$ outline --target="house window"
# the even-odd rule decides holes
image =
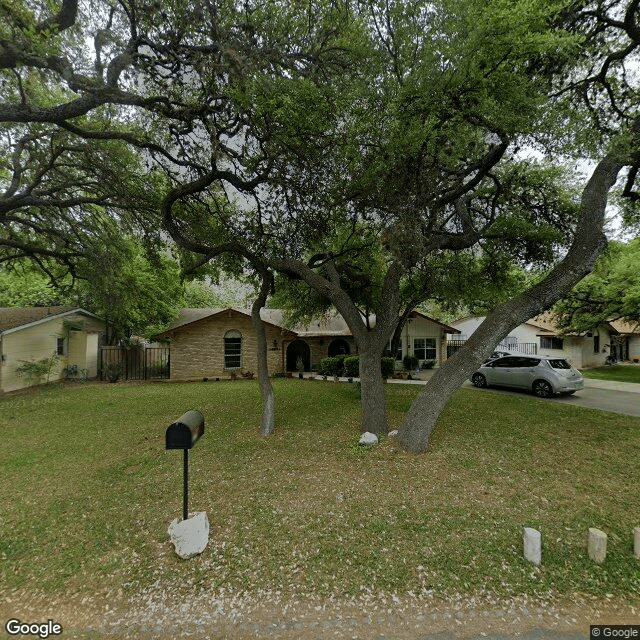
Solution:
[[[240,332],[236,331],[228,331],[224,337],[224,347],[225,369],[236,369],[241,367],[242,343],[242,336]]]
[[[594,353],[599,353],[600,349],[600,336],[598,335],[594,335],[593,340],[593,349]]]
[[[421,360],[436,360],[436,338],[414,338],[413,350],[414,356]]]
[[[563,350],[563,339],[553,336],[547,337],[540,337],[540,345],[542,349],[548,349]]]
[[[56,338],[56,355],[61,356],[65,356],[68,354],[68,350],[67,346],[68,346],[66,338]]]

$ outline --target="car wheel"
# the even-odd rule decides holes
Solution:
[[[571,391],[564,392],[564,396],[565,395],[569,396],[574,394],[575,392],[575,390],[571,390]]]
[[[485,376],[479,373],[475,373],[472,377],[471,382],[472,380],[472,384],[478,388],[485,388],[488,386],[486,380]]]
[[[553,396],[553,389],[549,383],[543,380],[536,380],[533,384],[532,388],[534,393],[537,397],[543,398],[547,398]]]

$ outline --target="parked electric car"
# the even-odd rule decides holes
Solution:
[[[511,355],[488,361],[484,364],[472,375],[471,380],[476,387],[483,388],[491,385],[529,389],[537,396],[544,398],[557,394],[571,394],[585,387],[582,375],[565,360],[560,358],[547,356],[519,356]]]

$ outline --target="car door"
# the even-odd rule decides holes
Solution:
[[[500,358],[490,363],[490,379],[487,381],[491,384],[509,386],[513,386],[513,373],[516,362],[518,358],[511,356]]]
[[[513,385],[524,388],[530,388],[532,383],[536,376],[536,368],[540,361],[540,359],[525,357],[516,357],[517,362],[513,372]]]

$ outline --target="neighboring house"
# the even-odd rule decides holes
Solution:
[[[612,352],[618,360],[623,360],[640,361],[640,323],[630,323],[620,320],[616,320],[609,323],[618,334],[612,340]]]
[[[558,329],[551,315],[547,313],[535,317],[513,329],[509,334],[496,348],[517,352],[561,357],[570,361],[574,367],[581,368],[601,366],[612,351],[612,345],[615,345],[619,333],[611,323],[605,323],[592,331],[580,334],[574,333],[562,334]],[[460,330],[459,340],[467,340],[486,318],[473,316],[460,319],[450,324]]]
[[[82,309],[74,307],[28,307],[26,308],[0,308],[0,392],[7,392],[29,386],[28,378],[19,374],[16,370],[24,361],[37,361],[49,358],[55,354],[59,358],[51,372],[50,380],[61,379],[64,375],[65,366],[74,367],[79,373],[85,371],[88,378],[97,377],[99,335],[104,332],[105,324],[100,318]]]
[[[155,337],[169,339],[171,348],[171,379],[195,379],[205,377],[227,377],[238,370],[257,372],[257,340],[249,312],[231,308],[223,309],[183,309],[177,319],[163,332]],[[261,309],[261,317],[265,324],[268,349],[268,368],[270,374],[297,370],[300,363],[304,371],[315,371],[320,360],[325,357],[343,354],[349,355],[357,353],[355,341],[344,319],[338,313],[289,328],[285,326],[283,309]],[[399,359],[408,354],[416,355],[421,363],[426,360],[436,360],[436,366],[446,359],[446,332],[455,333],[456,329],[438,322],[418,312],[413,312],[403,330],[400,350],[397,355]],[[375,328],[375,318],[371,318],[371,327]]]

